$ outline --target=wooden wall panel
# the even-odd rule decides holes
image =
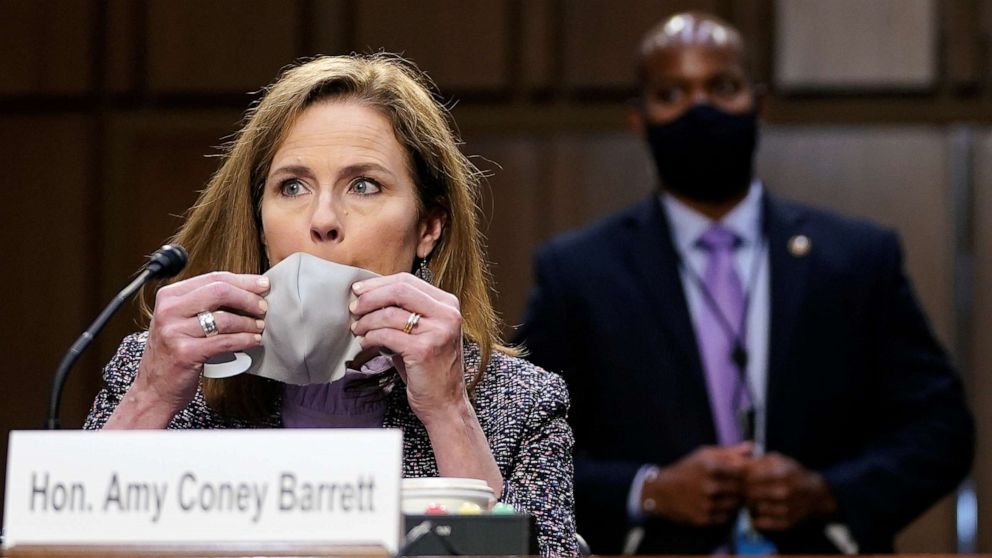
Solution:
[[[110,297],[125,284],[128,277],[143,264],[145,257],[164,243],[182,225],[181,217],[191,205],[219,164],[219,158],[207,156],[219,153],[214,147],[221,143],[221,138],[234,131],[237,113],[185,113],[162,117],[137,116],[115,119],[109,128],[106,192],[104,203],[105,225],[104,245],[108,247],[103,266],[106,278],[102,286],[103,297]],[[100,340],[100,355],[103,362],[109,359],[122,337],[137,329],[137,314],[133,306],[112,322]]]
[[[945,17],[940,21],[946,64],[945,73],[949,82],[956,87],[975,87],[981,80],[983,59],[982,54],[982,20],[979,0],[945,0]]]
[[[977,452],[973,472],[979,504],[977,552],[992,553],[992,531],[987,528],[992,522],[992,129],[984,128],[976,145],[974,184],[975,188],[974,221],[976,228],[974,235],[974,244],[976,281],[974,291],[973,317],[971,395],[977,426]]]
[[[638,201],[654,188],[653,170],[646,148],[639,138],[624,132],[593,134],[568,134],[553,139],[550,164],[552,169],[551,183],[537,186],[551,190],[543,234],[549,236],[582,225]]]
[[[558,39],[559,26],[555,17],[554,4],[549,0],[530,0],[522,2],[520,16],[521,36],[517,48],[520,54],[521,72],[521,85],[528,89],[548,89],[560,78]]]
[[[716,14],[719,0],[589,0],[582,2],[564,2],[562,16],[563,80],[565,86],[571,88],[626,88],[633,85],[635,56],[641,37],[665,17],[677,12],[687,10],[705,10]]]
[[[869,3],[858,0],[833,0],[829,2],[814,0],[779,0],[776,4],[776,83],[782,88],[821,89],[853,88],[862,89],[924,88],[933,85],[937,77],[937,3],[932,0],[875,0]]]
[[[774,0],[730,0],[730,7],[728,13],[724,14],[728,20],[734,22],[744,36],[747,46],[747,55],[752,79],[759,83],[770,83],[772,78],[772,66],[771,62],[774,39],[772,32],[774,23]]]
[[[992,0],[979,0],[978,12],[978,17],[980,21],[980,35],[982,39],[980,43],[980,65],[983,75],[983,84],[987,92],[992,86],[992,40],[989,40],[992,35]]]
[[[169,0],[149,0],[147,5],[148,83],[150,91],[162,93],[203,93],[256,91],[273,80],[280,69],[295,58],[299,49],[298,2],[275,0],[215,0],[208,2],[176,2]]]
[[[487,254],[498,295],[494,299],[498,311],[506,324],[504,334],[509,338],[512,334],[512,327],[520,323],[527,296],[532,283],[530,249],[540,237],[540,224],[545,216],[545,190],[541,187],[548,182],[548,170],[544,163],[548,142],[526,135],[491,135],[467,139],[465,153],[475,155],[473,162],[481,169],[492,174],[484,183],[482,205],[484,215],[483,230],[487,238]]]
[[[531,285],[533,250],[541,243],[560,233],[586,224],[642,199],[653,187],[647,156],[638,139],[623,132],[599,134],[570,134],[566,136],[531,136],[515,134],[486,134],[478,141],[469,141],[467,152],[479,154],[493,161],[482,166],[496,169],[490,183],[491,206],[484,208],[491,219],[487,231],[490,258],[499,293],[497,307],[508,326],[518,325],[522,320]]]
[[[114,93],[132,92],[138,88],[143,77],[140,73],[144,71],[144,58],[143,43],[138,35],[141,31],[140,20],[145,4],[128,0],[107,0],[106,5],[106,56],[105,77],[107,90]]]
[[[5,139],[0,154],[0,166],[4,169],[5,193],[0,208],[0,243],[3,247],[4,273],[0,274],[0,292],[4,293],[3,306],[4,320],[0,321],[0,352],[3,356],[0,378],[4,393],[0,407],[0,463],[5,463],[9,429],[40,429],[44,420],[52,378],[62,355],[95,316],[91,302],[94,280],[93,246],[99,241],[89,234],[93,201],[88,190],[92,162],[88,158],[88,146],[92,140],[91,125],[87,118],[0,117],[0,137]],[[95,382],[78,368],[66,387],[66,393],[87,392]],[[78,426],[79,422],[71,419],[84,413],[86,407],[68,397],[62,406],[66,426]]]
[[[508,85],[508,67],[507,40],[509,18],[508,3],[504,0],[476,0],[472,2],[453,2],[446,0],[423,0],[416,2],[401,0],[383,0],[357,3],[355,49],[361,52],[383,49],[404,54],[429,73],[443,90],[502,90]]]
[[[0,0],[0,88],[0,94],[42,93],[47,94],[78,94],[87,92],[93,85],[94,44],[93,37],[95,0],[40,0],[28,2],[19,0]]]
[[[942,499],[898,535],[895,544],[897,553],[914,554],[942,554],[955,553],[957,546],[956,517],[956,494],[951,494]]]
[[[304,53],[305,55],[318,54],[332,55],[349,53],[352,49],[354,34],[348,0],[316,0],[312,2],[313,10],[310,21],[302,23],[312,26],[313,39],[312,52]]]
[[[35,417],[43,417],[51,377],[63,353],[88,324],[94,276],[93,246],[98,240],[91,235],[91,211],[95,202],[89,190],[91,167],[89,148],[92,137],[92,123],[86,118],[7,117],[0,121],[0,137],[17,139],[0,150],[7,185],[0,215],[5,260],[16,264],[3,273],[1,291],[8,294],[4,300],[5,319],[0,327],[5,350],[4,365],[0,371],[12,397],[5,397],[0,413],[16,413],[18,408],[31,417],[30,422],[18,421],[21,427],[40,426]],[[67,406],[65,415],[73,411]]]

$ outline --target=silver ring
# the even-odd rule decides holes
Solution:
[[[213,314],[208,311],[198,312],[197,316],[200,326],[204,333],[205,337],[209,337],[219,334],[218,329]]]
[[[419,313],[412,312],[409,317],[403,329],[403,333],[410,334],[414,330],[418,323],[421,317]]]

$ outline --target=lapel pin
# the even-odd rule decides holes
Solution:
[[[803,257],[809,253],[811,246],[811,241],[806,235],[797,235],[790,238],[788,245],[788,249],[791,255],[795,257]]]

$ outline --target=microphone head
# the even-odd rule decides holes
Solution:
[[[150,256],[146,268],[154,278],[168,278],[174,276],[184,269],[188,260],[188,256],[186,251],[182,246],[166,244]]]

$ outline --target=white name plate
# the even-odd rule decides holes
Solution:
[[[402,436],[399,430],[367,429],[305,429],[295,430],[111,431],[16,431],[10,433],[5,496],[4,549],[20,545],[95,545],[284,542],[383,547],[395,555],[401,534],[400,491]]]

